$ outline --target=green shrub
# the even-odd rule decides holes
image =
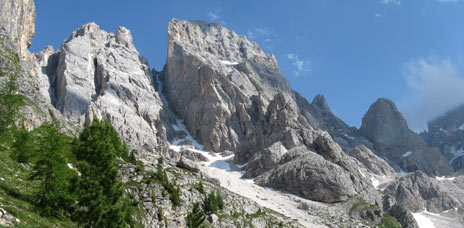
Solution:
[[[209,214],[216,214],[218,211],[223,209],[224,208],[224,204],[222,196],[218,193],[211,192],[207,197],[206,196],[205,203],[206,209]]]
[[[189,212],[186,219],[187,227],[190,228],[202,228],[206,227],[205,222],[206,217],[205,216],[204,212],[201,209],[199,203],[195,203],[193,208],[192,211]]]
[[[403,227],[401,225],[394,217],[384,214],[379,225],[379,228],[399,228]]]

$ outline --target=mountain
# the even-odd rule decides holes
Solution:
[[[414,216],[430,216],[424,210],[439,214],[443,217],[442,227],[451,224],[458,226],[462,224],[464,176],[459,176],[438,180],[435,176],[450,175],[452,171],[447,161],[432,144],[427,145],[421,137],[410,130],[394,103],[386,99],[380,99],[372,105],[364,117],[361,128],[350,127],[333,114],[324,95],[317,95],[311,103],[291,89],[274,56],[266,53],[254,42],[216,23],[172,19],[168,26],[168,52],[165,66],[160,72],[150,68],[148,62],[138,53],[129,29],[120,26],[115,33],[102,31],[96,23],[88,23],[77,29],[62,44],[58,51],[49,46],[39,53],[30,53],[27,49],[33,38],[35,11],[33,1],[25,0],[3,1],[0,14],[2,39],[20,56],[23,71],[20,76],[19,92],[32,101],[21,110],[29,130],[53,120],[60,122],[66,135],[74,136],[95,118],[109,120],[123,141],[139,161],[134,165],[120,160],[118,175],[125,187],[125,197],[132,199],[137,206],[135,219],[141,227],[185,227],[190,209],[198,202],[201,210],[207,212],[207,223],[214,227],[369,227],[375,224],[382,225],[391,220],[398,220],[403,227],[418,227]],[[12,210],[9,205],[0,217],[0,224],[34,226],[34,221],[43,221],[52,226],[62,226],[34,213],[32,209]],[[0,188],[0,194],[9,196],[0,198],[1,205],[30,204],[24,198],[17,199],[4,189],[27,188],[23,181],[11,174]],[[212,192],[224,198],[223,211],[209,213],[207,199]],[[26,175],[28,165],[14,163],[15,172]],[[4,156],[5,167],[14,162],[8,156]],[[180,202],[171,199],[175,191]],[[394,169],[403,170],[408,174],[396,173]],[[14,217],[21,217],[27,220],[17,222]]]
[[[449,162],[455,171],[461,171],[464,167],[464,105],[461,105],[433,120],[428,122],[428,131],[420,134],[430,147],[438,147],[441,153]]]
[[[391,101],[387,99],[379,99],[371,105],[368,111],[363,118],[360,130],[360,134],[372,142],[376,151],[396,164],[403,170],[407,172],[411,172],[417,170],[421,170],[430,176],[437,175],[448,175],[453,172],[437,148],[429,148],[420,136],[410,130],[405,119],[397,109],[395,104]]]

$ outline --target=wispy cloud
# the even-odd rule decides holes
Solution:
[[[458,0],[437,0],[438,2],[443,3],[455,3],[460,1]]]
[[[226,23],[223,19],[222,21],[220,14],[222,10],[220,7],[219,9],[218,9],[214,11],[209,11],[206,16],[208,17],[210,22],[214,22],[224,25],[226,25]]]
[[[275,47],[274,47],[278,41],[279,40],[279,36],[272,29],[263,27],[257,27],[259,28],[254,28],[247,31],[247,38],[251,40],[253,40],[257,42],[268,51],[273,51]]]
[[[401,5],[401,1],[399,0],[382,0],[379,2],[385,5],[394,5],[399,6]]]
[[[301,60],[298,55],[293,53],[288,53],[290,54],[286,54],[286,56],[292,63],[295,68],[294,72],[295,76],[299,76],[305,74],[310,74],[312,69],[311,64],[312,63],[308,60],[307,59]]]
[[[375,13],[374,16],[374,18],[377,18],[382,17],[382,14],[380,13]]]
[[[449,59],[432,58],[428,59],[419,58],[410,61],[404,64],[403,69],[403,75],[411,93],[398,104],[406,118],[411,129],[418,131],[426,130],[426,123],[432,119],[437,117],[445,112],[458,105],[464,103],[464,75],[459,71],[457,66]]]
[[[247,37],[251,39],[255,39],[264,36],[273,36],[275,35],[274,31],[268,28],[255,28],[251,30],[248,30],[247,35]]]

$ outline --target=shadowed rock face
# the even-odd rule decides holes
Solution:
[[[32,40],[35,32],[35,22],[36,16],[35,9],[35,5],[33,0],[6,0],[0,2],[0,8],[2,12],[0,14],[0,34],[7,34],[18,51],[19,57],[24,58],[28,53],[27,48],[32,44]]]
[[[450,162],[455,171],[464,170],[464,105],[460,105],[454,109],[433,120],[428,123],[428,131],[420,134],[430,147],[438,147],[443,156]]]
[[[421,170],[429,175],[446,175],[451,173],[452,171],[448,163],[440,153],[437,148],[429,148],[421,137],[409,129],[406,121],[402,115],[397,109],[395,104],[390,100],[381,98],[376,101],[369,109],[363,118],[360,130],[360,134],[369,140],[374,144],[374,149],[381,155],[386,157],[395,163],[404,170],[408,172],[417,170]]]

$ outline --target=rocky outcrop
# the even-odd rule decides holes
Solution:
[[[372,142],[375,150],[380,156],[385,157],[392,161],[405,171],[410,172],[420,170],[429,175],[446,175],[451,173],[452,171],[448,163],[440,153],[437,148],[429,148],[421,137],[409,129],[406,121],[402,115],[397,109],[395,104],[390,100],[381,98],[376,101],[369,109],[363,118],[360,130],[361,135]]]
[[[461,207],[464,204],[447,192],[447,188],[440,185],[437,180],[431,178],[421,171],[416,171],[416,172],[399,176],[397,177],[395,181],[386,187],[384,193],[388,195],[393,196],[396,201],[395,203],[391,203],[391,205],[398,205],[413,212],[421,212],[425,210],[434,213],[440,213],[447,210]]]
[[[395,174],[395,173],[394,169],[390,166],[388,164],[385,160],[380,158],[371,151],[370,149],[363,145],[359,145],[346,151],[347,154],[355,158],[360,162],[370,171],[375,174],[380,175],[391,176]]]
[[[35,9],[35,5],[33,0],[10,0],[6,1],[1,1],[0,4],[1,13],[0,14],[0,36],[7,36],[14,45],[17,50],[20,57],[23,58],[28,54],[27,48],[32,44],[32,40],[35,32],[35,22],[36,16]]]
[[[286,80],[280,72],[274,57],[265,53],[254,43],[217,24],[194,21],[188,22],[174,19],[170,22],[168,32],[169,43],[167,63],[164,72],[163,83],[170,106],[183,120],[192,136],[204,145],[206,150],[220,151],[231,150],[235,152],[234,161],[240,164],[247,162],[245,177],[257,177],[258,183],[264,186],[282,188],[309,198],[326,202],[337,202],[357,194],[367,194],[372,188],[369,180],[357,169],[358,164],[350,157],[346,156],[340,147],[327,132],[319,130],[311,121],[322,122],[323,116],[331,112],[323,96],[318,96],[310,106],[320,112],[317,118],[310,119],[311,112],[302,113],[305,101],[290,89]],[[300,148],[301,155],[287,155],[287,149]],[[334,121],[341,125],[345,124],[333,115]],[[302,184],[314,181],[319,184]],[[295,173],[295,166],[301,171]]]
[[[326,160],[320,155],[301,147],[296,147],[291,149],[283,158],[279,167],[260,176],[256,179],[256,183],[260,185],[265,186],[282,189],[299,194],[309,199],[325,202],[338,202],[343,201],[356,194],[355,189],[350,178],[350,174],[345,171],[340,167]]]
[[[430,147],[438,147],[442,155],[448,160],[455,171],[458,171],[464,169],[464,105],[460,105],[454,109],[435,119],[429,122],[428,123],[428,132],[422,132],[421,135]]]
[[[79,128],[85,123],[89,123],[94,117],[110,120],[115,128],[130,147],[140,152],[147,151],[153,153],[156,146],[166,144],[169,132],[172,131],[170,122],[175,119],[164,106],[163,102],[155,88],[155,84],[147,62],[137,51],[133,45],[130,31],[123,27],[119,27],[116,35],[100,30],[98,25],[90,23],[83,26],[71,34],[70,38],[63,43],[59,51],[54,53],[51,47],[35,55],[37,60],[36,69],[38,80],[41,86],[40,93],[61,112],[62,116],[71,123]]]
[[[280,92],[290,97],[291,90],[285,78],[281,75],[274,56],[264,53],[256,43],[247,40],[244,36],[240,36],[218,24],[195,21],[190,22],[173,19],[168,25],[168,37],[169,43],[167,61],[164,73],[164,84],[167,98],[171,107],[184,121],[189,131],[195,139],[204,144],[205,149],[214,151],[237,150],[241,142],[248,139],[255,130],[254,121],[260,118],[260,110],[263,111],[276,94]]]

